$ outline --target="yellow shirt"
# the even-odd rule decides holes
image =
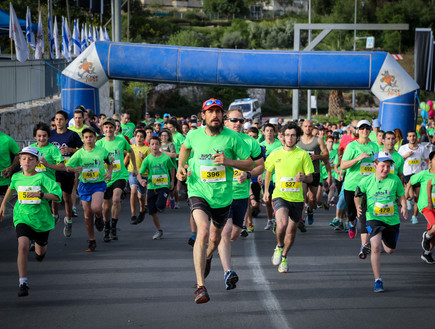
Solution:
[[[142,163],[144,159],[140,157],[139,153],[140,151],[143,155],[145,159],[151,152],[148,146],[144,145],[141,147],[135,144],[131,145],[135,155],[136,165],[137,170],[139,170],[141,167]],[[132,173],[134,168],[131,159],[130,160],[128,167],[128,171]],[[147,176],[147,172],[146,174],[143,176]]]

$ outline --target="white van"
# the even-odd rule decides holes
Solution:
[[[262,115],[261,108],[259,101],[257,99],[245,98],[243,99],[237,99],[230,104],[229,109],[236,108],[236,107],[242,109],[244,118],[247,119],[257,119],[257,118],[261,120]]]

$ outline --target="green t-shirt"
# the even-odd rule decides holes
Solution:
[[[0,173],[11,165],[11,153],[16,156],[20,150],[18,144],[11,137],[7,135],[0,131]],[[0,175],[0,186],[10,185],[11,178],[5,178]]]
[[[55,180],[50,179],[45,175],[40,173],[30,176],[24,176],[23,172],[19,172],[12,176],[10,188],[17,191],[18,199],[14,206],[13,215],[13,219],[15,227],[21,223],[28,225],[36,232],[44,232],[52,230],[54,228],[55,224],[54,216],[52,214],[50,205],[48,199],[31,198],[27,197],[27,192],[38,192],[42,190],[43,193],[51,193],[56,195],[61,199],[57,202],[61,202],[62,196],[62,192],[59,184],[57,184]]]
[[[44,147],[37,147],[37,143],[35,143],[30,145],[30,146],[35,148],[39,150],[41,158],[43,155],[46,161],[50,164],[56,165],[64,161],[63,157],[60,151],[57,147],[50,143]],[[56,180],[56,170],[49,168],[45,167],[42,163],[39,163],[35,170],[44,174],[51,179]]]
[[[276,185],[271,199],[280,198],[290,202],[304,202],[303,189],[302,182],[296,182],[295,179],[296,175],[300,172],[305,175],[313,173],[314,169],[311,158],[306,151],[297,147],[292,151],[285,151],[284,149],[278,150],[270,154],[265,163],[265,169],[271,173],[275,169],[276,177]]]
[[[173,134],[172,136],[173,142],[176,148],[178,154],[180,152],[181,146],[185,140],[185,136],[178,132],[178,131]]]
[[[370,141],[375,142],[376,144],[377,140],[377,133],[373,131],[371,131],[368,137]]]
[[[175,167],[174,163],[170,157],[163,153],[158,157],[154,157],[151,153],[144,159],[140,168],[139,173],[145,176],[145,174],[148,170],[148,189],[154,189],[165,188],[163,187],[169,188],[171,183],[170,170]]]
[[[423,209],[427,207],[428,203],[427,188],[427,184],[430,179],[432,179],[433,188],[432,193],[432,201],[435,205],[435,174],[431,174],[428,169],[413,175],[412,174],[410,181],[412,185],[419,183],[421,184],[420,191],[418,199],[418,203],[417,203],[419,211],[422,212]]]
[[[239,184],[237,180],[237,176],[241,171],[235,168],[234,167],[233,186],[232,184],[233,190],[233,200],[245,199],[249,197],[250,188],[250,184],[251,180],[247,179],[243,184]],[[240,134],[241,137],[246,144],[250,153],[250,157],[254,158],[258,157],[261,153],[261,148],[259,144],[255,140],[255,139],[248,135],[241,133]]]
[[[113,141],[109,141],[104,138],[97,141],[96,145],[103,147],[108,151],[110,156],[112,159],[113,167],[111,180],[107,184],[108,187],[112,185],[116,181],[121,179],[128,180],[129,174],[124,164],[124,151],[130,152],[131,146],[126,140],[123,136],[117,135]],[[107,165],[105,170],[107,171]]]
[[[367,221],[374,220],[381,221],[389,225],[393,225],[400,224],[400,220],[398,211],[398,207],[396,202],[397,198],[404,195],[405,191],[402,183],[398,176],[389,173],[387,177],[384,180],[380,181],[376,178],[376,175],[371,175],[362,179],[359,184],[361,192],[365,193],[367,197],[367,206],[366,217]]]
[[[274,150],[280,147],[282,147],[282,143],[277,139],[275,138],[274,142],[272,144],[268,144],[266,140],[265,140],[259,144],[265,148],[266,157],[270,155]]]
[[[77,133],[80,137],[82,140],[83,138],[82,132],[84,128],[88,127],[87,125],[83,125],[83,127],[79,129],[77,128],[75,127],[77,126],[72,126],[68,127],[68,129],[73,131]]]
[[[126,136],[130,139],[134,138],[133,137],[133,134],[135,127],[134,123],[130,122],[125,123],[127,124],[121,124],[122,131],[121,134]]]
[[[376,143],[368,141],[368,143],[364,145],[355,140],[347,145],[342,158],[342,161],[352,160],[356,158],[363,153],[367,153],[371,154],[371,157],[366,158],[361,161],[359,161],[351,167],[347,169],[347,171],[343,186],[344,189],[350,191],[355,191],[361,180],[365,176],[373,174],[375,170],[373,162],[374,160],[374,154],[378,152],[378,147]]]
[[[334,160],[337,154],[337,150],[336,150],[332,149],[334,150],[329,151],[329,161],[331,168],[331,176],[337,179],[338,179],[338,174],[335,172],[334,167]],[[326,168],[323,164],[323,162],[320,162],[321,174],[321,178],[322,182],[323,180],[328,178],[328,174]]]
[[[220,208],[225,207],[231,204],[233,200],[232,186],[233,178],[233,167],[213,164],[214,159],[213,155],[217,153],[224,153],[225,157],[234,160],[240,159],[243,160],[248,159],[250,155],[249,149],[238,133],[225,127],[218,136],[211,136],[207,135],[204,127],[189,131],[184,142],[185,147],[194,151],[193,158],[190,164],[191,175],[189,179],[188,197],[199,197],[204,198],[211,208]]]
[[[84,167],[78,179],[83,183],[93,183],[104,182],[104,176],[106,172],[104,162],[106,161],[111,162],[111,157],[109,157],[109,151],[104,148],[104,147],[96,145],[94,149],[90,151],[86,151],[83,147],[74,153],[66,165],[68,167]]]
[[[398,174],[403,174],[404,159],[403,158],[398,152],[394,150],[394,153],[390,153],[394,162],[391,167],[390,172],[391,174],[400,175]]]

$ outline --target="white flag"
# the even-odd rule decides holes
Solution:
[[[76,56],[80,55],[81,51],[81,43],[79,31],[78,26],[78,22],[76,21],[74,21],[73,36],[72,35],[73,44],[73,51]]]
[[[48,14],[47,23],[48,21],[48,38],[49,44],[50,58],[53,60],[55,58],[54,47],[54,42],[53,31],[52,22],[50,14]]]
[[[96,29],[95,26],[93,31],[94,37],[94,41],[99,41],[99,39],[98,26]]]
[[[85,44],[86,48],[88,47],[89,43],[88,33],[87,24],[85,24],[84,28]]]
[[[93,42],[98,41],[98,35],[97,31],[93,25]]]
[[[105,36],[103,31],[102,26],[100,26],[99,31],[99,41],[105,41]]]
[[[72,38],[71,33],[69,28],[69,24],[67,18],[64,19],[65,23],[65,27],[68,40],[69,50],[69,52],[71,52],[72,42]]]
[[[89,32],[88,37],[89,44],[93,43],[94,41],[93,35],[92,32],[92,27],[90,24],[89,28]]]
[[[106,26],[105,28],[105,32],[104,30],[105,37],[105,41],[111,42],[110,41],[110,40],[107,30]]]
[[[43,58],[44,50],[44,36],[43,32],[42,19],[41,12],[39,12],[38,29],[37,33],[36,44],[35,59],[41,59]]]
[[[83,24],[82,23],[81,34],[81,52],[83,52],[87,47],[87,42],[85,32],[85,28]]]
[[[21,62],[25,62],[30,54],[30,51],[27,44],[17,17],[13,7],[12,3],[10,3],[10,12],[9,33],[9,37],[14,40],[17,60]]]
[[[31,14],[30,9],[31,8],[27,7],[26,22],[26,38],[28,43],[33,50],[35,50],[36,49],[35,36],[32,29],[33,25],[31,19]]]
[[[59,34],[58,30],[57,17],[55,17],[54,22],[54,28],[53,35],[54,39],[55,57],[57,59],[61,58],[59,43]]]
[[[71,57],[70,50],[69,42],[67,33],[66,20],[63,16],[62,18],[62,54],[67,61],[71,61]]]

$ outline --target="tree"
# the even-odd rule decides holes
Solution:
[[[232,48],[241,49],[246,48],[246,41],[243,37],[241,33],[237,31],[233,32],[229,32],[225,33],[221,40],[221,46],[224,48]]]
[[[203,7],[206,14],[213,15],[219,14],[218,15],[226,17],[228,21],[232,15],[236,15],[246,13],[248,9],[245,4],[245,1],[241,0],[204,0],[204,5]]]
[[[206,47],[210,46],[205,36],[201,33],[189,30],[182,30],[175,34],[171,35],[167,43],[167,44],[172,45],[182,46],[199,47]]]

